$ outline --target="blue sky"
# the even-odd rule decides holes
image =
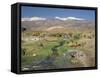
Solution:
[[[60,8],[62,9],[54,8],[48,8],[40,7],[36,7],[22,6],[21,11],[22,11],[21,14],[22,18],[27,17],[34,17],[32,16],[39,17],[52,18],[57,17],[55,16],[62,17],[76,17],[85,19],[90,20],[95,20],[95,10],[86,10],[72,9],[64,9]]]

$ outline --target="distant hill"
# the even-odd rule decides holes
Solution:
[[[28,18],[24,20],[23,18],[22,23],[22,27],[27,28],[25,29],[30,29],[34,28],[32,29],[44,30],[53,29],[51,30],[58,28],[60,29],[61,28],[67,29],[66,28],[68,29],[69,28],[75,28],[79,29],[88,28],[94,28],[95,26],[95,22],[93,21],[82,19],[77,18],[73,17],[62,18],[56,17],[52,19],[41,18],[37,17],[39,18],[34,17],[36,18],[32,18],[29,20]]]

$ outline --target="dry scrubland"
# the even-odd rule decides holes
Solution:
[[[49,69],[66,68],[86,67],[96,66],[95,65],[95,33],[94,29],[84,28],[86,29],[74,29],[60,28],[58,29],[56,28],[49,31],[45,30],[33,30],[35,29],[23,30],[22,33],[22,49],[21,53],[22,53],[21,57],[22,64],[21,62],[22,70],[32,70]]]

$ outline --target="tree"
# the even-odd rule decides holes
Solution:
[[[24,27],[22,27],[22,31],[26,31],[26,28]]]
[[[80,39],[81,35],[80,33],[76,33],[75,35],[74,33],[74,38],[75,40]]]
[[[24,48],[22,48],[22,55],[25,56],[26,54],[26,49]]]

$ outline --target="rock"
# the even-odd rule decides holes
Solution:
[[[77,63],[79,62],[80,63],[85,67],[88,66],[87,62],[87,58],[86,54],[82,51],[74,50],[69,50],[66,54],[66,58],[72,60],[72,62]],[[73,61],[77,59],[79,61]]]

